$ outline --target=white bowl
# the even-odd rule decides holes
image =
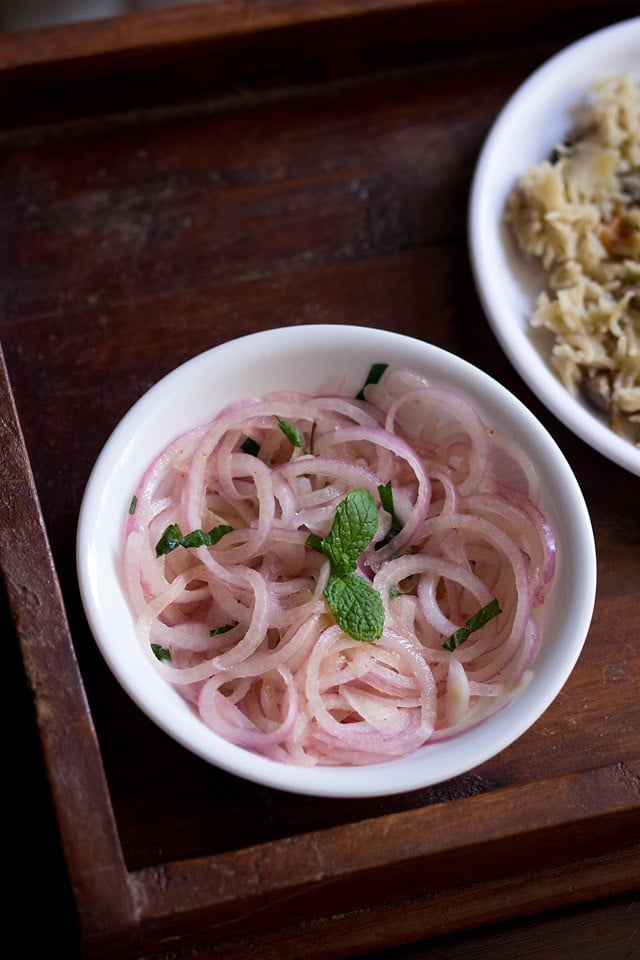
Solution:
[[[568,392],[549,365],[548,344],[528,328],[536,297],[544,285],[542,275],[519,253],[503,220],[506,197],[529,165],[541,162],[572,128],[574,110],[603,75],[630,72],[640,79],[640,16],[596,32],[564,49],[536,70],[513,95],[498,116],[480,153],[471,188],[468,223],[471,262],[477,289],[491,327],[508,358],[528,386],[559,420],[599,453],[633,473],[640,476],[640,450],[631,441],[615,433],[604,419],[585,400]]]
[[[566,682],[582,649],[592,616],[596,581],[595,547],[589,516],[579,485],[556,443],[522,403],[488,375],[459,358],[429,344],[394,333],[360,327],[313,325],[264,331],[220,345],[186,362],[151,388],[127,413],[103,448],[89,479],[81,506],[77,538],[77,564],[80,589],[88,621],[103,657],[126,692],[157,725],[195,754],[232,773],[252,781],[295,793],[339,797],[379,796],[418,789],[464,773],[506,748],[542,715]],[[519,439],[539,471],[544,498],[541,504],[557,534],[558,556],[556,578],[541,610],[541,647],[533,666],[533,679],[507,707],[455,739],[424,746],[411,756],[372,766],[303,768],[275,762],[227,742],[207,728],[178,693],[156,673],[141,651],[121,577],[121,554],[125,522],[133,488],[150,461],[172,439],[188,428],[209,420],[228,402],[283,387],[312,392],[319,390],[337,370],[349,371],[347,388],[354,396],[374,361],[408,367],[468,395],[486,420]]]

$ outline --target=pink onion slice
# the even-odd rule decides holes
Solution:
[[[553,582],[556,559],[555,535],[541,510],[536,472],[516,444],[486,424],[466,396],[434,385],[412,371],[388,368],[378,384],[367,386],[364,401],[328,392],[320,397],[285,391],[230,404],[213,420],[178,437],[148,466],[135,491],[137,503],[126,523],[122,569],[141,645],[153,666],[220,736],[281,763],[360,765],[402,757],[425,744],[458,735],[502,707],[526,684],[541,640],[537,612]],[[306,543],[310,533],[322,539],[330,532],[338,506],[354,488],[370,492],[378,512],[378,532],[358,560],[357,570],[381,596],[386,620],[380,638],[370,643],[356,640],[337,623],[323,595],[332,571],[328,556]],[[176,524],[181,535],[222,525],[233,528],[211,546],[179,546],[157,556],[156,547],[168,526]],[[495,599],[501,611],[451,650],[443,645]],[[383,508],[381,489],[390,484],[394,511]]]

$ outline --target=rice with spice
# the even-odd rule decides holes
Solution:
[[[582,392],[592,405],[608,414],[611,428],[640,445],[640,88],[630,74],[602,79],[593,89],[593,97],[582,105],[580,118],[565,142],[557,146],[552,157],[526,171],[508,197],[506,218],[521,250],[538,261],[546,274],[547,289],[539,295],[530,324],[550,330],[554,337],[550,360],[564,385],[573,393]]]

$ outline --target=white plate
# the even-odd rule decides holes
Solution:
[[[528,328],[535,300],[543,285],[543,278],[519,253],[503,219],[506,198],[515,183],[529,165],[541,162],[573,127],[573,111],[597,81],[605,75],[629,72],[640,79],[640,16],[598,31],[569,46],[546,62],[525,81],[502,109],[483,146],[472,182],[468,224],[471,261],[478,293],[490,324],[507,357],[530,388],[558,419],[597,451],[634,474],[640,475],[640,451],[631,441],[616,434],[582,398],[567,391],[549,365],[548,346]]]

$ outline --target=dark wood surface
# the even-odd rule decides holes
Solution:
[[[465,230],[469,184],[479,149],[501,105],[532,69],[557,50],[591,30],[638,12],[633,3],[367,2],[298,4],[275,2],[229,3],[0,38],[1,338],[8,375],[2,389],[0,500],[3,635],[9,636],[20,783],[11,796],[17,905],[35,896],[47,921],[33,926],[31,944],[63,943],[69,956],[178,958],[387,956],[444,958],[570,956],[578,949],[587,960],[639,957],[640,712],[638,479],[603,459],[560,425],[529,392],[503,356],[481,311],[470,275]],[[593,622],[583,654],[567,686],[541,720],[511,748],[464,776],[425,791],[367,802],[295,797],[244,783],[205,764],[165,737],[133,706],[102,663],[81,611],[74,565],[75,526],[82,493],[95,458],[120,417],[151,384],[188,357],[231,337],[270,327],[314,322],[372,325],[427,339],[483,367],[528,404],[562,446],[586,495],[598,549],[598,591]]]

